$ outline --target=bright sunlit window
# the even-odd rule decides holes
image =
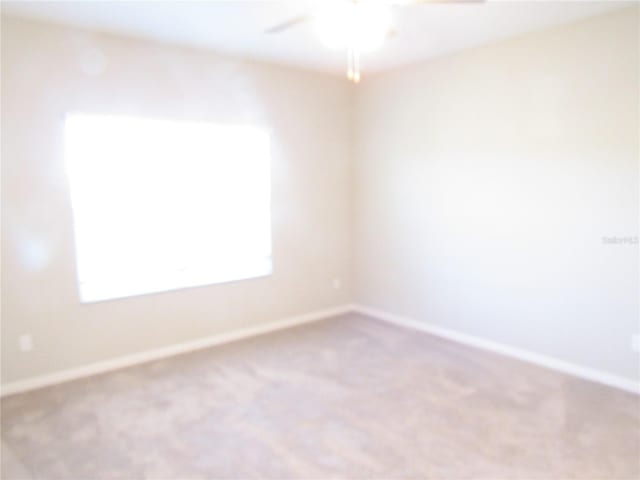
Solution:
[[[78,282],[81,301],[88,302],[256,277],[271,274],[270,191],[270,146],[268,134],[257,128],[102,115],[68,114],[65,125],[65,154],[73,209]]]

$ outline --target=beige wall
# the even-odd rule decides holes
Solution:
[[[640,331],[638,297],[638,245],[602,245],[602,236],[637,236],[639,219],[639,38],[637,6],[570,25],[538,32],[385,74],[363,82],[356,93],[355,298],[358,303],[633,379],[640,378],[638,355],[631,350],[631,335]]]
[[[5,383],[295,315],[342,304],[350,300],[350,191],[351,87],[340,78],[221,57],[211,53],[4,18],[2,24],[2,379]],[[248,123],[266,127],[272,135],[273,221],[274,274],[270,277],[83,305],[79,304],[75,276],[72,222],[67,181],[63,164],[63,116],[66,111],[102,112],[226,123]],[[18,351],[18,335],[32,333],[36,349],[28,354]],[[335,290],[332,284],[334,276],[343,279],[343,289]]]
[[[639,378],[638,357],[630,349],[630,335],[638,330],[638,246],[603,246],[601,237],[638,235],[638,8],[524,36],[367,79],[354,90],[342,79],[219,56],[205,52],[8,19],[2,25],[2,381],[10,382],[357,300],[363,304],[630,378]],[[62,151],[62,116],[68,109],[227,123],[253,123],[269,129],[272,134],[274,273],[271,277],[84,305],[77,303],[70,205]],[[32,333],[36,347],[32,353],[19,353],[16,340],[21,333]],[[334,276],[344,280],[341,291],[331,287]]]

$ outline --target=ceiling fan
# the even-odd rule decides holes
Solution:
[[[347,78],[354,83],[359,83],[361,78],[360,61],[360,53],[371,51],[381,46],[385,39],[395,36],[396,32],[392,25],[391,6],[404,6],[434,3],[449,3],[453,4],[468,3],[481,3],[485,0],[397,0],[393,1],[367,0],[341,0],[337,1],[325,1],[315,12],[292,17],[267,29],[264,33],[271,34],[277,34],[303,24],[313,22],[320,37],[329,48],[345,48],[347,53]]]

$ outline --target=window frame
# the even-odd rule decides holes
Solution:
[[[227,125],[160,118],[76,112],[68,112],[64,118],[64,161],[72,212],[76,282],[80,303],[93,303],[177,290],[188,289],[268,277],[273,274],[273,227],[271,207],[272,188],[271,173],[271,142],[269,132],[265,129],[251,125]],[[87,200],[78,193],[82,189],[77,187],[79,177],[73,162],[78,162],[78,158],[71,160],[71,156],[80,154],[70,146],[75,139],[70,138],[75,134],[70,127],[74,122],[82,121],[83,118],[101,121],[134,120],[141,123],[157,124],[157,122],[172,123],[184,127],[191,125],[218,131],[218,135],[227,132],[240,135],[244,132],[256,136],[245,141],[256,143],[263,142],[262,146],[254,147],[263,149],[264,158],[250,160],[247,162],[266,162],[266,165],[259,165],[266,177],[257,197],[263,199],[266,193],[266,206],[262,201],[256,211],[261,211],[262,217],[256,219],[257,225],[266,221],[267,225],[260,234],[266,255],[256,255],[254,251],[243,260],[241,255],[226,255],[227,252],[218,252],[214,255],[219,261],[217,267],[208,259],[204,266],[192,262],[181,268],[169,267],[162,272],[156,271],[149,275],[138,267],[137,277],[132,280],[124,269],[119,272],[120,278],[95,279],[100,275],[95,272],[87,277],[87,271],[85,254],[81,254],[82,244],[87,242],[79,232],[88,227],[78,225],[88,213],[79,214],[79,210],[88,208],[78,206]],[[126,252],[120,250],[126,258],[132,258],[137,253],[133,250]],[[184,244],[181,249],[188,249],[189,245]],[[205,207],[199,206],[200,210],[205,211]],[[174,252],[180,248],[169,249]],[[228,221],[222,227],[230,225]],[[222,162],[218,161],[218,169]]]

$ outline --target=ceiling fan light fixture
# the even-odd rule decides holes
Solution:
[[[326,46],[333,49],[344,48],[352,48],[360,52],[369,52],[381,47],[391,27],[391,10],[389,6],[379,2],[329,2],[314,15],[317,34]]]

